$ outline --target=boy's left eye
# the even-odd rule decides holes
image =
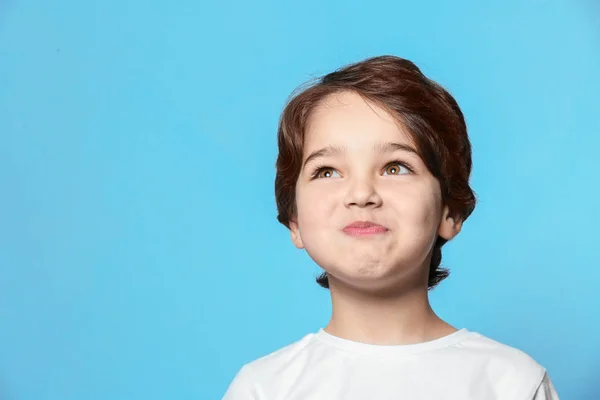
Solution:
[[[406,166],[399,162],[394,162],[387,165],[384,170],[384,175],[398,175],[408,173],[410,173],[410,171]]]

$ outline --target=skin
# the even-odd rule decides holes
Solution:
[[[457,331],[434,313],[428,299],[428,271],[433,247],[438,235],[450,240],[460,232],[462,222],[451,217],[447,206],[443,206],[439,182],[426,168],[405,128],[384,109],[352,92],[341,92],[326,98],[310,116],[304,144],[303,166],[296,184],[297,215],[290,221],[291,239],[297,248],[304,249],[319,266],[328,272],[332,302],[332,316],[324,331],[349,340],[373,344],[395,345],[419,343],[436,339]],[[341,230],[351,222],[367,220],[385,226],[387,231],[381,234],[359,237],[349,235]],[[338,150],[312,155],[318,151],[330,148]],[[413,148],[415,152],[406,150],[401,147]]]

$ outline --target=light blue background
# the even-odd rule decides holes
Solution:
[[[474,1],[381,1],[223,2],[67,1],[7,1],[0,6],[0,400],[219,399],[242,364],[287,344],[326,324],[330,309],[327,292],[314,283],[318,268],[289,242],[287,230],[277,223],[273,193],[276,123],[286,97],[298,84],[342,65],[374,55],[393,54],[409,58],[456,96],[467,118],[474,149],[473,185],[480,203],[460,236],[445,248],[444,261],[454,274],[431,294],[435,308],[448,321],[525,350],[548,370],[563,399],[600,399],[600,266],[598,262],[600,107],[600,3],[586,0]]]

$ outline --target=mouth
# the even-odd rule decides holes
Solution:
[[[349,236],[361,237],[378,235],[386,233],[388,230],[388,228],[370,221],[356,221],[349,224],[341,230]]]

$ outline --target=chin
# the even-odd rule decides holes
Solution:
[[[391,275],[391,271],[379,261],[370,261],[365,263],[355,264],[345,264],[345,266],[340,268],[329,268],[328,274],[333,275],[337,279],[345,281],[352,281],[369,283],[370,282],[385,281]]]
[[[418,282],[422,281],[423,272],[421,263],[415,262],[400,262],[393,265],[377,260],[373,259],[357,264],[355,259],[353,263],[344,264],[347,266],[340,268],[325,268],[329,275],[334,277],[333,280],[339,281],[356,288],[363,288],[368,290],[377,289],[384,289],[401,285]],[[415,267],[408,267],[413,264]]]
[[[390,279],[386,278],[369,276],[334,276],[330,274],[329,275],[330,288],[343,287],[349,288],[354,291],[364,293],[366,294],[379,295],[395,291],[394,286],[390,284]]]

